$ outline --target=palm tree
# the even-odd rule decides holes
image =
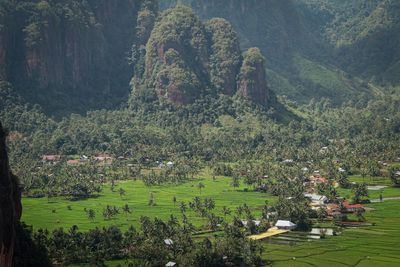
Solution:
[[[201,194],[201,189],[205,187],[205,185],[201,182],[199,182],[199,184],[197,186],[200,192],[200,196]]]
[[[231,214],[231,210],[227,207],[225,206],[224,205],[222,211],[224,215],[224,219],[225,221],[226,216]]]
[[[131,213],[131,210],[128,204],[125,204],[122,208],[123,211],[126,216]]]
[[[122,188],[119,189],[119,194],[122,200],[122,198],[125,194],[127,192]]]
[[[154,206],[155,205],[155,201],[153,193],[151,193],[149,199],[148,205],[150,206]]]
[[[220,221],[221,221],[219,217],[214,215],[213,213],[212,213],[208,215],[208,225],[211,230],[214,231],[216,230]]]
[[[95,217],[95,215],[96,215],[94,210],[93,209],[89,209],[87,213],[89,220],[93,221]]]
[[[243,213],[243,209],[242,206],[238,206],[236,209],[236,213],[237,213],[239,217],[241,217]]]
[[[103,209],[103,213],[102,213],[105,220],[109,219],[111,215],[109,207],[107,205],[107,208]]]
[[[232,180],[231,185],[235,188],[239,187],[240,185],[240,179],[238,175],[234,174],[232,177]]]
[[[173,199],[174,207],[175,207],[177,200],[176,196],[174,196]]]
[[[355,203],[359,203],[361,201],[362,197],[368,197],[368,191],[367,187],[365,183],[361,184],[359,184],[355,186],[352,190],[354,194],[353,198],[353,202]]]
[[[180,210],[182,214],[185,213],[186,209],[186,205],[185,202],[180,202]]]

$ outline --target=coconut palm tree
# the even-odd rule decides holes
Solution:
[[[96,215],[94,210],[93,209],[89,209],[87,212],[87,213],[89,220],[93,221]]]
[[[119,194],[121,198],[122,200],[122,198],[126,193],[126,191],[122,188],[119,189]]]
[[[123,211],[126,216],[131,213],[131,210],[128,204],[125,204],[122,208]]]
[[[201,196],[201,191],[203,187],[204,189],[205,185],[201,182],[199,182],[199,184],[197,186],[198,190],[199,188],[200,194]]]
[[[231,211],[228,207],[224,206],[223,205],[222,211],[224,215],[224,221],[226,218],[226,216],[231,214]]]

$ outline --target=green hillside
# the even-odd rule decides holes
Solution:
[[[174,6],[177,2],[189,5],[205,20],[211,16],[223,17],[230,21],[240,36],[241,46],[245,48],[255,44],[261,49],[267,60],[266,65],[269,71],[271,87],[278,95],[286,95],[291,99],[299,103],[306,103],[312,98],[330,98],[334,104],[339,104],[350,99],[355,99],[360,96],[370,98],[376,96],[376,91],[369,88],[368,83],[383,87],[389,87],[398,84],[399,63],[398,53],[399,49],[398,28],[398,4],[394,1],[338,1],[320,0],[280,1],[270,0],[257,3],[250,1],[199,1],[193,0],[182,1],[166,0],[160,2],[162,8]],[[314,77],[319,76],[321,72],[325,86],[315,81]],[[307,59],[308,64],[299,61],[299,57]],[[390,42],[384,41],[390,38]],[[326,72],[332,72],[329,76]]]

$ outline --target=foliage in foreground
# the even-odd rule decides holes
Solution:
[[[46,249],[53,261],[62,264],[82,263],[86,262],[96,266],[102,266],[105,260],[122,259],[126,260],[129,266],[163,266],[169,261],[173,261],[182,266],[261,266],[260,247],[254,242],[247,239],[241,229],[233,225],[224,225],[223,235],[212,239],[206,238],[201,241],[195,240],[192,235],[190,223],[185,220],[181,223],[173,216],[166,222],[156,218],[152,221],[147,217],[140,217],[141,229],[137,230],[132,226],[125,232],[121,232],[119,228],[115,226],[105,227],[101,229],[97,228],[81,233],[76,225],[66,231],[61,228],[57,229],[50,233],[46,230],[40,230],[32,234],[35,244]]]

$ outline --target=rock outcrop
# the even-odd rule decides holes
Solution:
[[[6,148],[6,133],[0,122],[0,200],[0,267],[9,267],[13,265],[13,260],[14,248],[17,238],[16,232],[19,225],[22,210],[21,201],[21,194],[16,177],[11,172],[9,166]]]
[[[66,109],[72,111],[83,111],[88,108],[102,108],[115,106],[125,97],[129,94],[129,82],[132,75],[132,69],[127,62],[127,53],[135,41],[146,43],[155,19],[155,14],[146,14],[149,10],[141,7],[157,6],[157,0],[91,0],[85,1],[71,0],[49,1],[36,1],[32,0],[20,1],[3,0],[0,6],[0,78],[13,84],[15,89],[26,99],[42,105],[45,110],[54,113]],[[136,30],[138,34],[136,39]]]
[[[264,59],[259,49],[250,49],[243,62],[238,37],[230,24],[227,20],[220,18],[213,18],[203,24],[190,8],[183,6],[178,6],[162,12],[158,19],[151,34],[145,50],[144,74],[139,76],[137,71],[132,81],[133,95],[140,95],[140,90],[147,90],[156,94],[161,102],[165,101],[179,106],[193,103],[198,99],[208,94],[216,95],[221,94],[232,96],[236,94],[237,89],[239,89],[239,95],[249,100],[262,105],[266,105],[270,95],[266,83]],[[236,84],[240,77],[240,85]]]
[[[192,103],[199,96],[209,80],[208,76],[209,54],[208,45],[204,26],[197,16],[195,16],[190,8],[181,6],[168,10],[161,15],[152,32],[146,48],[145,73],[145,83],[150,88],[154,88],[161,100],[166,100],[178,105]]]
[[[242,97],[249,100],[262,105],[266,105],[270,97],[270,96],[266,81],[265,64],[265,60],[258,48],[250,48],[245,54],[243,62],[240,71],[238,85],[238,89],[237,94]]]
[[[239,71],[241,62],[241,53],[238,38],[230,23],[226,20],[221,18],[214,18],[206,22],[206,28],[209,35],[211,46],[211,59],[210,57],[211,66],[210,71],[211,81],[218,91],[222,93],[230,96],[234,95],[236,88],[236,76]]]

